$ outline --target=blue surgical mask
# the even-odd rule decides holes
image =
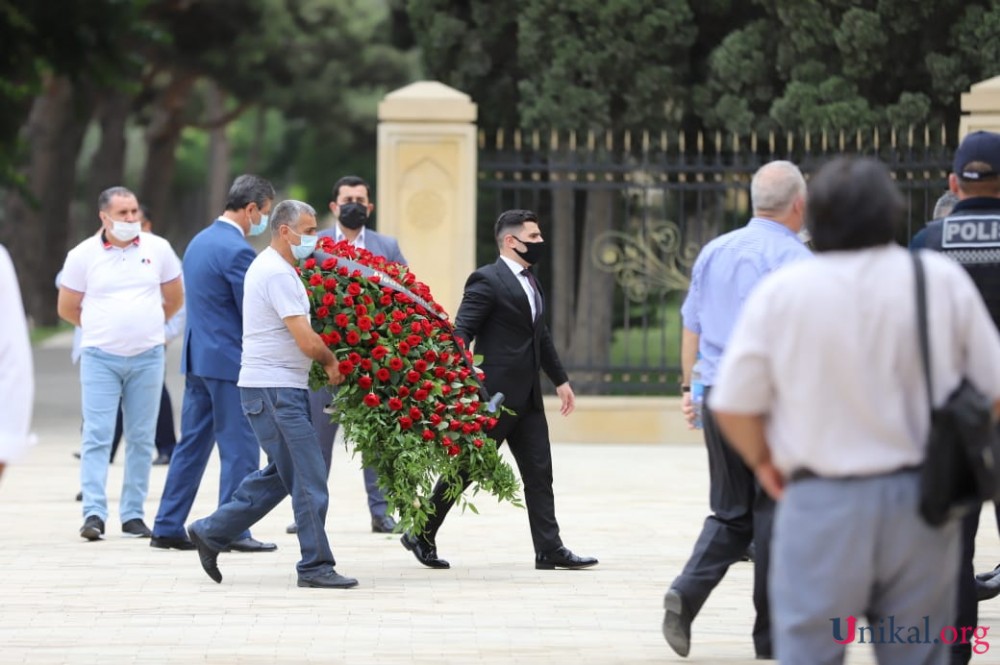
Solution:
[[[291,245],[291,249],[294,257],[298,260],[304,260],[314,253],[318,238],[316,235],[306,235],[297,233],[289,228],[290,232],[300,237],[300,244],[296,245]]]
[[[260,221],[256,224],[250,224],[249,236],[255,236],[259,235],[264,232],[268,225],[269,221],[269,214],[262,214]]]

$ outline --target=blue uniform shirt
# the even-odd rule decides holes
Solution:
[[[684,328],[699,334],[699,348],[702,358],[702,380],[705,385],[713,385],[721,357],[744,303],[752,289],[764,276],[789,262],[810,257],[811,253],[794,232],[775,221],[754,217],[744,227],[723,235],[709,242],[701,251],[693,267],[690,288],[681,310]]]

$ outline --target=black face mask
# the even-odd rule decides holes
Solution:
[[[514,252],[530,265],[534,265],[538,263],[542,257],[546,242],[542,241],[529,243],[519,239],[515,236],[511,236],[526,247],[524,251],[514,248]]]
[[[339,221],[347,229],[355,230],[364,226],[368,218],[367,206],[361,203],[351,202],[339,206]]]

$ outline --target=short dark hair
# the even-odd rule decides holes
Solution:
[[[502,243],[502,238],[509,233],[516,233],[523,226],[525,222],[533,222],[538,223],[538,216],[532,211],[524,209],[513,209],[502,212],[495,223],[495,238],[499,247]]]
[[[838,157],[824,165],[809,182],[806,212],[806,222],[816,251],[857,250],[884,245],[894,241],[896,229],[904,218],[905,208],[904,200],[885,165],[875,159],[862,157]]]
[[[256,203],[258,208],[262,208],[268,200],[273,201],[276,195],[273,185],[267,180],[255,175],[245,174],[236,178],[230,188],[224,210],[231,211],[242,210],[251,203]]]
[[[144,204],[140,204],[139,208],[142,214],[144,221],[151,223],[153,222],[153,219],[150,210],[148,206]]]
[[[371,196],[371,189],[367,182],[359,176],[351,175],[341,177],[335,182],[332,188],[330,201],[335,203],[339,195],[339,191],[341,187],[353,187],[363,185],[366,189],[366,194],[370,202]]]

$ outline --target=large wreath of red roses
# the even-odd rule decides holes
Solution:
[[[486,432],[496,424],[497,413],[489,413],[480,396],[481,375],[470,369],[472,358],[459,339],[454,337],[443,309],[433,299],[429,289],[404,266],[350,245],[323,237],[317,243],[318,258],[307,259],[298,269],[312,305],[312,326],[339,360],[339,370],[345,377],[331,405],[331,418],[343,427],[346,439],[361,453],[363,464],[374,469],[389,503],[399,516],[400,529],[419,534],[426,523],[433,484],[439,477],[451,482],[456,498],[475,512],[475,507],[461,496],[460,472],[464,471],[474,485],[474,493],[480,489],[520,506],[518,480]],[[310,371],[310,385],[313,389],[326,385],[326,374],[316,362]]]

